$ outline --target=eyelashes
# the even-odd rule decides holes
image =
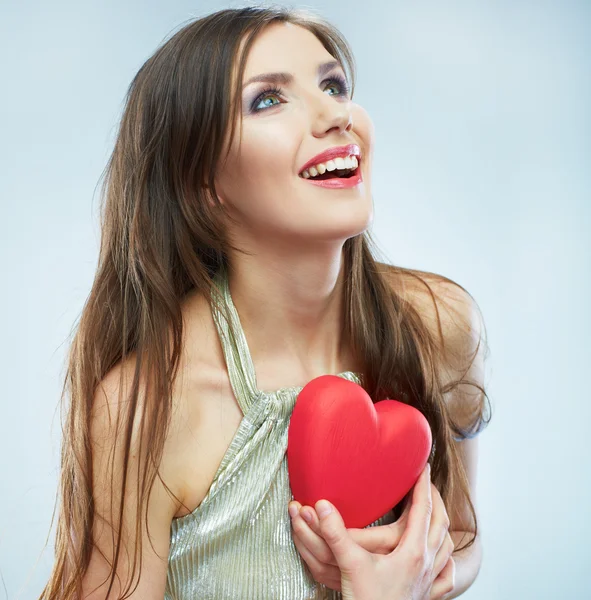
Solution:
[[[266,110],[265,108],[256,108],[259,103],[268,96],[283,96],[283,90],[276,86],[269,86],[262,91],[252,102],[250,108],[250,112],[260,112]],[[344,77],[340,75],[334,75],[322,82],[331,85],[337,84],[340,89],[340,93],[332,95],[339,96],[348,96],[350,92],[350,88]],[[269,105],[269,107],[274,106],[277,104]]]

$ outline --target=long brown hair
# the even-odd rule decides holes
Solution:
[[[226,234],[224,209],[216,194],[214,178],[228,130],[232,140],[241,117],[239,91],[247,54],[257,34],[273,22],[290,22],[311,30],[348,73],[352,91],[355,84],[355,61],[348,44],[336,28],[311,11],[278,7],[252,7],[223,10],[190,22],[165,41],[141,67],[129,87],[116,141],[103,176],[101,215],[101,244],[96,275],[72,340],[61,399],[64,418],[59,493],[59,509],[53,570],[40,600],[77,599],[93,548],[93,525],[99,516],[94,511],[91,433],[92,401],[106,374],[132,354],[136,361],[132,388],[122,417],[120,442],[124,449],[123,484],[116,511],[121,521],[132,436],[139,431],[142,460],[137,492],[138,506],[145,508],[160,464],[171,417],[172,387],[179,363],[183,338],[182,299],[194,289],[212,301],[212,279],[220,267],[227,265],[229,245]],[[435,336],[395,282],[413,279],[435,298],[429,281],[446,281],[446,285],[464,290],[458,284],[430,273],[390,266],[377,261],[375,247],[368,232],[347,240],[344,246],[345,292],[344,330],[362,368],[364,387],[374,401],[390,397],[414,405],[427,417],[433,433],[432,478],[447,506],[457,485],[469,504],[476,529],[476,514],[470,498],[467,478],[452,440],[473,436],[483,428],[485,391],[478,383],[461,378],[443,382],[442,366],[448,358],[441,336]],[[445,396],[462,384],[478,387],[469,423],[455,423]],[[120,556],[121,531],[119,527],[109,582],[113,585]],[[140,382],[145,374],[150,374],[145,397],[138,401]],[[138,511],[135,536],[140,528],[143,511]]]

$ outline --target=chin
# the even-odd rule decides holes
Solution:
[[[326,239],[339,240],[343,242],[351,238],[362,234],[368,230],[372,222],[372,213],[363,213],[365,214],[347,215],[348,218],[333,219],[330,223],[325,223],[325,226],[319,234]]]

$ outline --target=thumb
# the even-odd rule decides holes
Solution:
[[[330,548],[336,560],[341,571],[352,571],[362,558],[364,553],[363,548],[354,542],[346,528],[342,517],[336,508],[328,500],[320,500],[316,503],[315,508],[319,518],[320,529],[322,536]]]

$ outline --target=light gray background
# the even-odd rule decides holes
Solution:
[[[491,350],[487,382],[495,413],[491,425],[482,436],[477,499],[484,540],[484,561],[476,584],[462,597],[481,600],[590,599],[591,473],[588,456],[591,407],[588,377],[590,356],[591,184],[590,3],[585,1],[357,2],[339,0],[310,4],[340,27],[353,46],[360,76],[354,98],[368,109],[377,129],[373,190],[376,207],[374,230],[390,262],[442,273],[458,281],[474,295],[485,316]],[[60,430],[57,408],[68,336],[88,293],[94,275],[99,241],[97,183],[110,151],[126,88],[137,70],[159,44],[181,21],[232,5],[217,2],[155,1],[33,2],[25,0],[0,5],[1,128],[0,167],[2,291],[2,408],[0,422],[0,598],[33,598],[40,592],[52,564],[53,532],[44,551],[57,485]]]

